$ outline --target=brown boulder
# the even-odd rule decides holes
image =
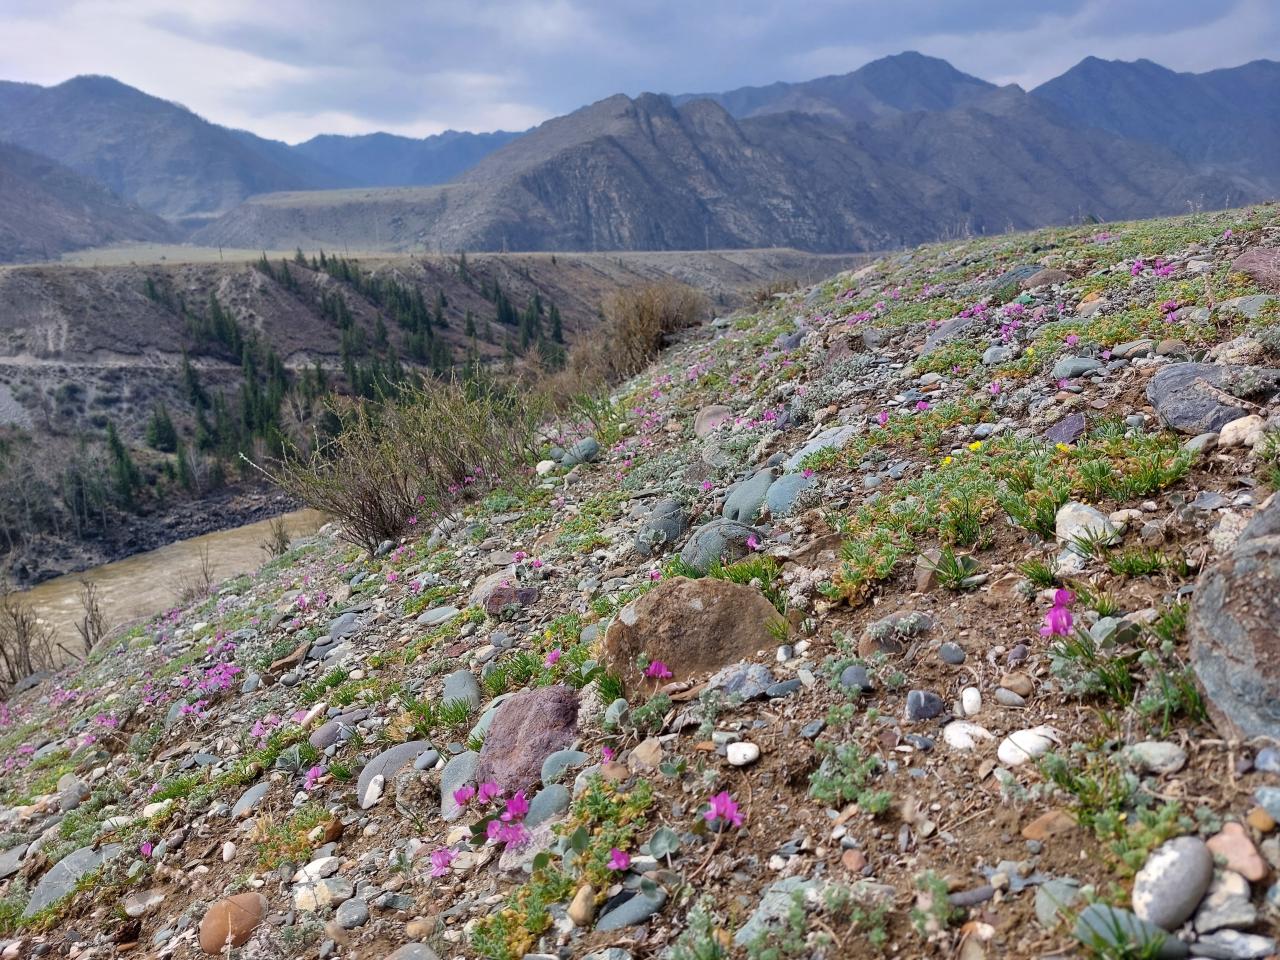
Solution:
[[[1273,293],[1280,293],[1280,247],[1253,247],[1240,254],[1232,263],[1232,271],[1248,275],[1264,289]]]
[[[1071,279],[1070,275],[1061,269],[1046,268],[1038,271],[1023,281],[1020,286],[1024,290],[1030,290],[1042,286],[1057,285],[1065,283]]]
[[[495,713],[479,755],[478,778],[479,782],[494,781],[508,794],[520,790],[529,790],[540,781],[542,761],[551,753],[569,747],[577,737],[577,694],[568,686],[558,685],[521,691],[502,703]]]
[[[695,416],[693,425],[695,436],[701,439],[709,435],[733,417],[732,411],[729,407],[721,405],[712,405],[701,408]]]
[[[246,943],[265,916],[268,904],[265,897],[258,893],[241,893],[214,903],[207,911],[199,926],[199,940],[201,948],[207,955],[214,956],[223,953],[228,941],[232,947],[239,947]]]
[[[603,661],[609,670],[620,677],[627,691],[652,691],[658,681],[645,678],[637,663],[640,656],[664,662],[678,681],[714,671],[778,645],[768,626],[785,623],[777,612],[757,589],[714,578],[691,579],[679,577],[664,581],[622,609],[608,629],[604,642]]]

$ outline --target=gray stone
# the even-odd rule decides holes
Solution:
[[[1154,851],[1133,880],[1132,903],[1135,916],[1171,932],[1192,916],[1212,881],[1214,869],[1213,858],[1204,842],[1197,837],[1185,836],[1167,841]]]
[[[606,903],[595,927],[596,931],[610,931],[641,924],[663,908],[667,898],[665,890],[659,888],[651,894],[641,891],[634,892],[626,891]]]
[[[1246,737],[1280,737],[1280,657],[1276,642],[1276,623],[1280,621],[1280,534],[1272,530],[1280,525],[1280,497],[1255,515],[1228,556],[1200,573],[1193,596],[1188,626],[1193,667],[1205,691],[1211,712],[1220,728]]]
[[[479,684],[473,673],[466,669],[461,669],[449,674],[445,679],[443,690],[441,696],[441,701],[445,704],[456,701],[465,701],[471,709],[478,709],[481,703],[481,692]]]
[[[453,792],[466,785],[475,783],[479,762],[479,753],[467,751],[452,758],[441,771],[440,779],[441,799],[441,816],[447,822],[457,819],[465,809],[458,805],[453,798]]]
[[[270,782],[264,781],[253,785],[245,791],[233,806],[230,815],[232,819],[239,819],[249,816],[270,790]]]
[[[1052,368],[1052,375],[1054,379],[1074,379],[1101,368],[1102,364],[1098,359],[1088,357],[1064,356],[1059,358]]]
[[[364,900],[352,898],[340,904],[335,913],[334,918],[343,929],[350,930],[363,926],[370,918],[369,906]]]
[[[1259,394],[1273,393],[1280,382],[1280,370],[1256,367],[1239,367],[1200,363],[1175,363],[1161,367],[1149,382],[1145,393],[1164,423],[1178,432],[1191,435],[1220,432],[1225,425],[1247,413],[1249,409],[1235,399],[1228,388],[1232,383],[1247,385],[1254,395],[1250,398],[1256,402]]]
[[[771,699],[777,699],[788,696],[800,690],[803,685],[802,681],[796,677],[788,680],[774,683],[769,686],[765,692],[766,696]]]
[[[838,681],[842,687],[861,693],[867,693],[874,690],[874,686],[866,668],[859,664],[854,664],[844,668]]]
[[[384,960],[439,960],[438,955],[427,945],[420,943],[410,943],[402,946],[386,956]]]
[[[529,829],[558,817],[569,810],[571,798],[568,788],[562,784],[554,783],[547,786],[537,792],[529,802],[529,809],[525,818],[525,824]]]
[[[1188,947],[1181,941],[1171,936],[1167,932],[1127,911],[1101,903],[1089,904],[1079,915],[1074,930],[1075,938],[1087,947],[1102,947],[1101,955],[1139,955],[1157,960],[1180,960],[1188,955]]]
[[[1194,929],[1201,934],[1210,933],[1225,927],[1243,928],[1252,926],[1257,920],[1257,910],[1251,901],[1251,888],[1248,879],[1233,871],[1223,870],[1216,875],[1207,894],[1194,915]]]
[[[1014,352],[1013,348],[1009,346],[996,344],[988,347],[984,352],[981,359],[983,364],[989,366],[1003,363],[1013,358]]]
[[[1255,294],[1224,300],[1219,304],[1220,308],[1236,312],[1249,319],[1256,319],[1273,298],[1265,294]]]
[[[1034,908],[1038,922],[1047,929],[1053,929],[1059,921],[1064,911],[1070,911],[1080,899],[1080,883],[1072,878],[1055,878],[1037,886],[1035,895]]]
[[[432,769],[438,763],[440,756],[439,752],[434,749],[428,749],[419,755],[414,762],[414,769],[420,771]]]
[[[123,844],[108,844],[97,850],[90,847],[83,847],[70,853],[47,871],[41,878],[34,889],[22,914],[25,919],[58,902],[73,892],[80,879],[98,868],[121,853],[123,849]]]
[[[22,843],[0,853],[0,880],[4,880],[17,872],[20,868],[22,859],[29,847],[29,843]]]
[[[1020,695],[1014,691],[1003,687],[998,687],[994,693],[994,698],[997,703],[1003,706],[1012,707],[1024,707],[1026,703],[1025,699]]]
[[[916,722],[931,719],[940,715],[946,708],[945,702],[939,695],[931,691],[915,689],[908,692],[905,711],[906,720]]]
[[[579,750],[569,749],[555,751],[548,755],[541,765],[541,779],[544,784],[551,784],[558,780],[565,771],[573,767],[581,766],[589,760],[588,754]]]
[[[943,322],[927,336],[921,351],[921,357],[927,356],[944,343],[966,331],[975,322],[972,317],[957,316]]]
[[[805,443],[803,447],[790,456],[784,463],[784,472],[793,472],[798,469],[807,457],[828,448],[842,448],[856,433],[856,428],[851,425],[844,425],[831,427],[823,430],[812,439]]]
[[[1128,746],[1124,751],[1125,758],[1139,771],[1166,775],[1176,773],[1184,767],[1187,761],[1187,753],[1175,743],[1160,741],[1144,741]]]
[[[735,933],[733,939],[735,946],[744,947],[750,943],[787,915],[791,908],[794,894],[800,891],[807,896],[811,891],[817,891],[823,886],[821,881],[792,876],[773,883],[763,890],[760,902],[745,923]]]
[[[414,761],[422,753],[431,748],[431,744],[424,740],[418,740],[397,745],[375,756],[363,768],[358,778],[355,795],[358,802],[364,798],[370,783],[376,776],[382,776],[389,786],[393,780],[397,772]]]
[[[342,614],[330,622],[328,629],[328,637],[330,642],[335,642],[357,632],[359,628],[356,613],[350,611]]]
[[[763,534],[749,525],[725,518],[716,518],[695,530],[680,554],[681,560],[702,574],[716,561],[735,562],[751,552],[748,541],[753,538],[758,541],[763,541]]]
[[[940,659],[951,665],[959,665],[964,663],[966,658],[965,650],[956,644],[951,642],[946,642],[941,645],[938,652]]]
[[[462,611],[455,606],[445,605],[424,611],[417,619],[418,624],[428,627],[436,627],[458,616]]]
[[[1046,431],[1045,436],[1046,441],[1053,444],[1061,443],[1072,444],[1084,433],[1087,425],[1085,415],[1080,412],[1075,412],[1061,419]]]
[[[814,477],[807,477],[802,473],[789,473],[779,477],[769,488],[764,502],[772,517],[785,517],[791,515],[800,504],[808,500],[808,493],[817,486]]]
[[[1055,532],[1057,539],[1072,549],[1080,542],[1100,541],[1109,545],[1118,541],[1117,529],[1107,516],[1091,506],[1071,500],[1060,508],[1055,517]]]
[[[741,662],[726,667],[715,674],[708,682],[709,688],[721,690],[725,695],[739,697],[744,701],[756,699],[765,695],[767,688],[774,683],[774,677],[768,668],[760,664]]]
[[[564,455],[560,462],[563,467],[572,467],[582,463],[592,462],[598,458],[600,453],[600,445],[594,437],[585,437],[573,445]]]
[[[753,477],[737,485],[726,499],[722,512],[724,518],[751,525],[756,520],[765,501],[770,487],[777,479],[778,473],[774,468],[767,468],[757,472]]]
[[[1222,930],[1215,933],[1200,937],[1193,947],[1194,955],[1219,960],[1261,960],[1276,953],[1276,942],[1274,938],[1232,930]]]
[[[674,498],[664,498],[656,503],[637,534],[634,547],[637,553],[646,556],[659,552],[667,546],[677,541],[687,527],[687,514],[682,503]]]
[[[1269,773],[1280,773],[1280,751],[1273,747],[1265,747],[1254,757],[1254,769]]]

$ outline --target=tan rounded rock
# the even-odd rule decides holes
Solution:
[[[576,892],[567,910],[567,915],[577,927],[586,927],[590,925],[595,915],[595,890],[590,884],[583,884]]]
[[[206,912],[199,926],[199,940],[201,948],[207,955],[214,956],[222,953],[229,942],[232,947],[239,947],[246,943],[265,916],[268,904],[265,897],[258,893],[241,893],[214,903]]]

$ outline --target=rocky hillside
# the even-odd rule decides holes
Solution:
[[[1012,957],[1269,957],[1277,952],[1280,774],[1276,640],[1280,531],[1280,218],[1272,208],[1015,235],[912,249],[715,322],[628,384],[586,424],[561,424],[525,478],[472,477],[448,518],[424,518],[371,557],[344,545],[335,526],[210,598],[103,643],[86,664],[25,685],[0,710],[0,951],[4,956],[79,955],[431,958]]]
[[[197,233],[194,242],[251,248],[347,244],[378,249],[656,250],[749,247],[782,244],[808,250],[881,250],[944,236],[982,234],[1096,217],[1138,216],[1202,206],[1216,207],[1262,196],[1229,178],[1207,178],[1167,151],[1071,123],[1050,103],[1008,87],[948,111],[893,112],[860,124],[813,114],[772,112],[739,120],[711,100],[694,100],[677,107],[668,98],[647,94],[635,99],[619,95],[546,123],[488,156],[449,185],[427,189],[365,190],[280,194],[254,198]]]
[[[79,175],[57,163],[13,145],[0,143],[0,263],[55,259],[64,252],[85,247],[135,241],[167,241],[175,238],[175,232],[169,224],[133,205],[120,200],[100,184]]]

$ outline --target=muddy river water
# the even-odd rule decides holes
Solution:
[[[70,650],[80,650],[80,639],[75,627],[82,617],[81,582],[86,579],[93,581],[109,627],[115,627],[154,615],[175,606],[184,585],[202,579],[203,558],[207,555],[214,583],[255,570],[269,558],[263,546],[270,534],[270,520],[266,520],[177,542],[92,569],[48,580],[22,593],[40,618],[56,630],[58,643]],[[315,510],[301,510],[283,515],[291,538],[314,533],[324,522],[324,516]]]

